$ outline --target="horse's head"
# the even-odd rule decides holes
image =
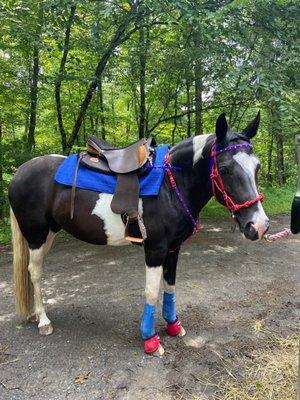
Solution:
[[[263,196],[258,193],[257,180],[260,164],[258,158],[253,152],[250,140],[256,135],[260,120],[260,113],[258,113],[254,120],[240,133],[236,133],[229,131],[226,119],[225,114],[221,114],[218,118],[216,124],[216,139],[213,145],[211,155],[212,166],[211,173],[212,186],[215,196],[219,202],[227,207],[232,213],[242,232],[246,238],[253,240],[261,239],[268,229],[269,225],[269,221],[265,213],[261,203]]]

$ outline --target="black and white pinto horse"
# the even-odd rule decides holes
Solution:
[[[156,307],[162,275],[164,284],[164,291],[162,315],[166,322],[167,333],[172,336],[183,336],[185,332],[176,313],[175,284],[177,262],[181,244],[192,234],[197,217],[200,211],[214,194],[219,202],[229,208],[243,235],[247,238],[253,240],[261,239],[269,227],[269,222],[261,204],[262,196],[257,193],[257,175],[259,167],[259,161],[253,153],[250,139],[256,134],[259,124],[260,114],[240,133],[235,133],[228,130],[225,114],[220,114],[216,124],[216,135],[203,135],[183,140],[169,151],[169,169],[183,200],[183,204],[179,199],[166,173],[158,197],[140,199],[139,212],[143,219],[147,233],[147,238],[144,243],[145,259],[146,263],[145,303],[140,327],[146,353],[155,354],[163,354],[163,349],[155,329],[155,319]],[[48,155],[35,158],[23,164],[18,170],[9,187],[9,194],[14,251],[14,275],[16,303],[19,314],[30,320],[37,320],[40,334],[49,336],[54,330],[46,313],[42,300],[41,285],[42,266],[44,257],[51,247],[55,235],[59,230],[63,229],[75,237],[86,242],[99,245],[122,245],[128,243],[124,239],[124,225],[120,216],[113,213],[110,206],[113,195],[78,189],[76,194],[74,218],[70,220],[70,196],[71,188],[57,184],[54,180],[54,175],[64,158],[58,155]]]

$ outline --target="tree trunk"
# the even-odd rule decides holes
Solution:
[[[106,132],[105,123],[104,108],[103,89],[102,83],[102,79],[100,78],[99,82],[98,93],[99,104],[100,116],[101,131],[101,135],[104,140],[106,139]]]
[[[90,129],[92,133],[93,131],[93,134],[97,134],[96,130],[95,129],[96,127],[95,122],[92,115],[89,115],[90,123]],[[84,141],[86,142],[86,137],[84,137]]]
[[[203,68],[201,54],[201,38],[200,34],[197,30],[194,34],[195,56],[194,72],[195,82],[195,135],[199,135],[203,133],[202,109],[203,105],[202,104],[203,80]]]
[[[139,28],[139,60],[140,66],[139,77],[140,95],[139,130],[139,139],[145,137],[146,117],[146,97],[145,90],[146,68],[146,60],[147,44],[148,40],[145,39],[145,28]],[[147,34],[148,37],[148,31]]]
[[[106,136],[105,123],[104,109],[103,88],[103,79],[100,75],[97,94],[97,110],[96,125],[96,129],[97,135],[99,132],[99,120],[100,122],[100,127],[101,137],[105,140]],[[101,17],[100,10],[101,12],[100,2],[96,2],[96,10],[97,14],[95,34],[95,48],[97,52],[98,56],[100,53],[100,42],[101,38],[100,33],[100,23]]]
[[[58,75],[57,76],[55,82],[55,92],[56,106],[58,125],[61,137],[62,152],[65,152],[67,144],[67,133],[64,127],[63,121],[61,101],[61,88],[63,77],[65,71],[65,67],[69,50],[70,37],[71,27],[73,23],[75,15],[76,7],[77,6],[73,5],[71,7],[69,18],[67,22],[66,30],[65,35],[63,55],[62,56]]]
[[[128,119],[126,119],[126,128],[125,126],[126,134],[126,141],[128,141],[130,134],[130,123]],[[126,108],[127,110],[127,114],[129,114],[130,110],[130,100],[127,100],[127,104]]]
[[[0,220],[4,218],[5,214],[5,210],[4,191],[4,187],[3,168],[3,160],[2,141],[2,122],[0,119]]]
[[[24,129],[24,138],[28,138],[29,122],[30,114],[30,110],[28,110],[30,109],[26,110],[25,118]]]
[[[280,185],[285,184],[286,179],[285,178],[284,159],[283,140],[283,136],[281,130],[278,130],[277,134],[276,135],[277,158],[277,170],[278,182]]]
[[[174,119],[173,124],[174,124],[172,132],[172,146],[174,146],[175,142],[175,135],[177,128],[177,120],[178,102],[178,88],[176,88],[176,90],[174,102]]]
[[[132,33],[136,30],[134,29],[125,36],[124,35],[127,28],[132,21],[133,18],[136,13],[138,6],[140,2],[136,1],[133,5],[131,10],[127,16],[118,28],[106,49],[103,55],[100,59],[94,73],[94,78],[90,84],[84,99],[81,104],[79,112],[70,137],[67,143],[65,154],[69,154],[78,135],[80,129],[88,107],[92,99],[94,93],[99,84],[99,80],[106,66],[108,61],[112,55],[117,46],[129,38],[131,33]]]
[[[272,104],[270,107],[270,112],[272,117],[271,121],[272,125],[272,131],[273,135],[276,145],[276,167],[277,183],[281,185],[285,184],[286,179],[285,175],[284,160],[283,137],[282,130],[280,113],[276,104]]]
[[[116,140],[116,134],[115,136],[116,130],[116,120],[115,103],[115,97],[113,89],[111,92],[111,106],[112,124],[112,130],[113,144],[115,144]]]
[[[267,169],[266,180],[268,185],[271,185],[272,183],[273,178],[272,177],[272,164],[273,148],[274,136],[272,128],[269,137],[270,135],[270,140],[268,145],[267,154]]]
[[[29,126],[30,116],[30,96],[31,78],[31,74],[32,76],[31,69],[31,62],[32,61],[28,60],[28,78],[26,88],[26,103],[25,114],[24,133],[24,141],[27,141],[28,135]]]
[[[190,86],[190,82],[187,78],[186,80],[186,93],[187,111],[187,137],[190,137],[191,135],[191,103]]]
[[[35,137],[36,119],[37,109],[38,91],[39,69],[39,58],[41,35],[42,30],[43,20],[44,7],[43,0],[41,0],[39,3],[37,22],[34,40],[33,49],[33,66],[31,82],[30,87],[30,113],[29,126],[27,140],[27,148],[30,152],[35,145]]]

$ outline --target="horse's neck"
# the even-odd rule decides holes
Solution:
[[[211,197],[210,180],[210,151],[213,139],[213,135],[202,135],[184,140],[171,149],[170,153],[171,157],[171,165],[181,167],[180,171],[174,172],[176,181],[178,182],[178,186],[185,196],[185,197],[195,213],[198,213]]]

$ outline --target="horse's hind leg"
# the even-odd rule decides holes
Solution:
[[[42,269],[44,257],[50,249],[52,245],[55,234],[53,232],[49,231],[46,241],[40,248],[36,249],[29,249],[29,264],[28,269],[30,273],[30,277],[33,285],[34,293],[34,311],[35,317],[38,322],[39,333],[43,335],[49,335],[53,332],[53,328],[51,322],[48,318],[46,314],[42,299],[41,284]]]
[[[176,296],[175,291],[176,271],[179,252],[179,249],[168,253],[163,265],[164,289],[162,314],[167,324],[166,329],[167,334],[171,336],[178,336],[182,337],[186,334],[185,330],[182,326],[176,312]]]

